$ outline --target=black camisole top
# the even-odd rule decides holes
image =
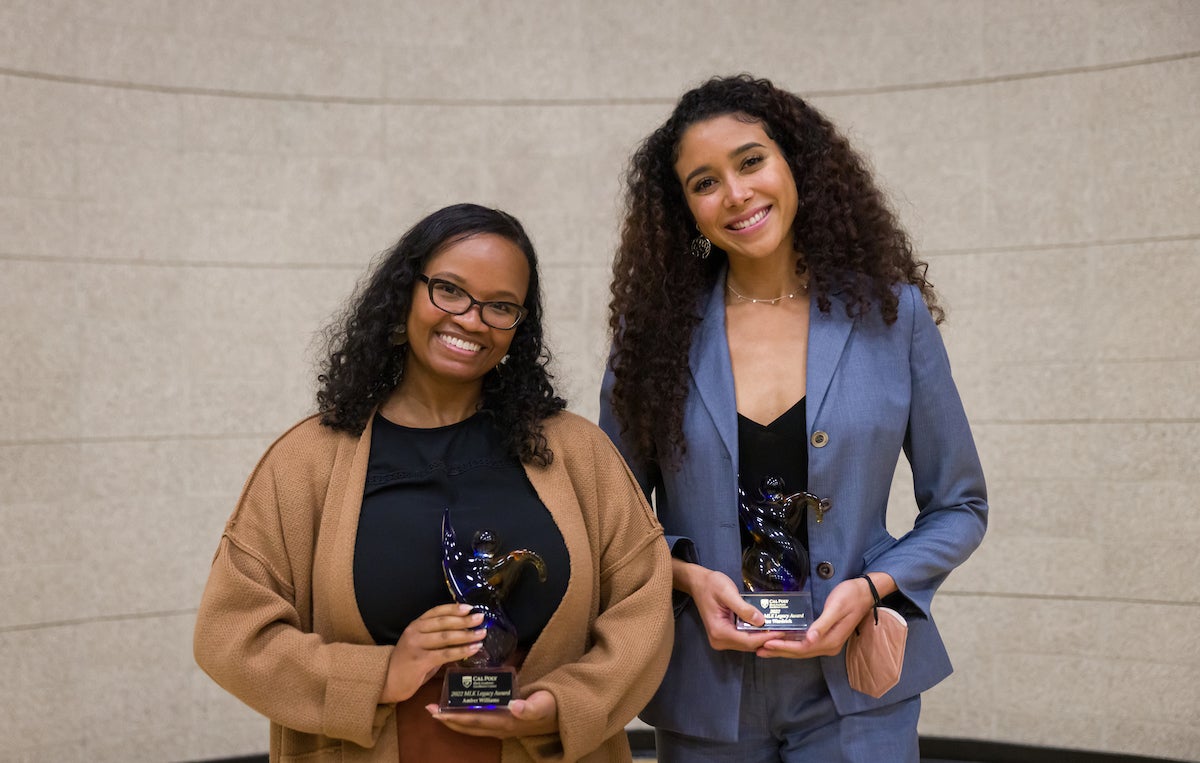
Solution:
[[[408,624],[433,606],[452,602],[441,567],[441,525],[444,509],[448,506],[459,545],[469,553],[475,531],[486,528],[498,536],[500,556],[521,548],[537,552],[547,565],[548,581],[541,583],[532,565],[526,565],[503,606],[518,631],[519,648],[528,649],[559,606],[570,576],[570,562],[561,532],[531,484],[519,460],[506,452],[488,414],[478,413],[461,422],[431,429],[406,428],[377,415],[373,422],[369,461],[356,541],[353,571],[358,609],[377,644],[395,644]]]
[[[787,494],[807,490],[808,473],[806,407],[805,398],[801,398],[798,402],[769,424],[763,425],[738,413],[739,482],[746,495],[754,499],[759,496],[758,488],[763,478],[769,476],[779,477],[784,481]],[[804,547],[808,549],[806,521],[801,521],[799,539]],[[743,549],[750,545],[746,529],[742,528]]]

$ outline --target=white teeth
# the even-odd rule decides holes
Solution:
[[[482,345],[470,342],[450,335],[440,334],[439,337],[443,342],[454,347],[470,351],[478,351],[482,349]]]
[[[768,211],[767,209],[763,209],[749,218],[748,219],[731,224],[729,227],[735,230],[740,230],[753,225],[762,220],[767,215]]]

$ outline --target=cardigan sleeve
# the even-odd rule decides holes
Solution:
[[[372,747],[392,707],[378,704],[392,648],[386,646],[328,643],[312,632],[310,607],[311,595],[312,552],[330,467],[326,466],[323,483],[311,456],[281,453],[304,445],[288,447],[287,434],[270,449],[251,476],[220,541],[197,616],[193,648],[197,663],[222,687],[276,723],[293,730],[347,740],[363,747]]]
[[[598,432],[591,439],[591,458],[578,458],[576,463],[591,463],[595,472],[585,478],[571,476],[581,503],[595,519],[588,531],[594,534],[592,547],[598,551],[599,583],[598,612],[590,626],[585,653],[578,659],[559,666],[528,686],[528,691],[549,690],[556,698],[560,726],[558,735],[520,739],[528,752],[538,761],[577,760],[617,733],[645,706],[657,688],[668,662],[673,636],[670,556],[659,526],[632,475],[610,441]]]

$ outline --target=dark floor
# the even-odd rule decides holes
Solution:
[[[1146,757],[1040,747],[971,740],[921,737],[921,763],[1171,763],[1163,759]],[[653,732],[640,730],[630,732],[631,745],[634,749],[635,763],[652,763],[656,761],[653,750]]]
[[[1163,759],[1146,757],[1038,747],[959,739],[921,738],[921,763],[1172,763]],[[630,737],[636,763],[655,763],[656,759],[653,752],[653,733],[649,731],[632,731]],[[269,757],[265,754],[206,762],[211,763],[267,763]]]

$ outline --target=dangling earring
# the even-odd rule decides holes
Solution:
[[[698,236],[692,240],[690,247],[690,252],[692,256],[698,259],[706,259],[710,256],[712,248],[711,241],[700,232],[697,224]]]
[[[406,326],[402,324],[395,327],[391,333],[390,338],[391,344],[398,347],[407,343]]]
[[[391,387],[394,388],[398,386],[402,380],[405,366],[407,352],[401,352],[396,359],[396,367],[391,379]]]

